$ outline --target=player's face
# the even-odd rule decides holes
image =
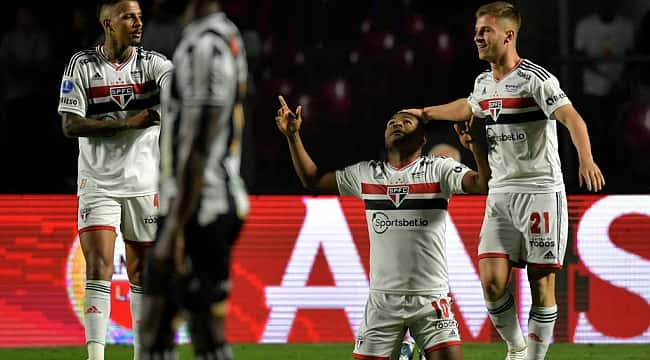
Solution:
[[[415,116],[404,113],[397,113],[388,122],[385,131],[385,142],[386,148],[391,148],[402,144],[414,142],[421,142],[423,138],[423,131],[419,125],[419,121]]]
[[[143,29],[142,13],[138,1],[123,1],[114,5],[111,20],[111,26],[118,41],[125,44],[136,46],[140,45],[142,39]]]
[[[503,21],[499,21],[495,16],[489,15],[484,15],[476,19],[474,40],[477,47],[479,59],[491,62],[496,62],[506,53],[506,45],[507,34],[503,25]]]

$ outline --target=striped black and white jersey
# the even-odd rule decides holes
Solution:
[[[468,99],[474,115],[486,119],[487,137],[489,148],[488,157],[492,175],[489,184],[489,193],[548,193],[563,190],[564,186],[558,149],[556,122],[552,117],[553,112],[560,107],[571,103],[559,84],[556,77],[540,66],[526,59],[522,59],[511,71],[499,80],[495,80],[491,71],[484,72],[476,78],[473,90]]]
[[[370,291],[401,294],[435,294],[448,292],[448,272],[445,234],[448,202],[452,194],[462,193],[462,178],[469,169],[464,165],[450,158],[422,156],[410,164],[400,169],[394,168],[385,162],[373,161],[356,163],[336,172],[337,184],[341,195],[351,195],[364,200],[370,243]]]
[[[107,120],[128,118],[145,109],[150,108],[160,112],[160,89],[166,86],[172,66],[171,62],[162,55],[153,51],[148,51],[138,47],[132,47],[130,57],[122,64],[111,63],[104,54],[103,46],[99,45],[95,48],[79,52],[72,56],[65,69],[62,80],[58,110],[59,114],[70,113],[86,118]],[[130,129],[118,131],[111,136],[95,137],[79,137],[78,180],[78,194],[94,192],[107,194],[111,196],[141,196],[155,193],[158,187],[159,139],[159,126],[152,126],[145,129]]]
[[[240,172],[242,136],[244,119],[242,103],[247,75],[246,53],[239,30],[221,11],[195,20],[184,29],[173,58],[174,68],[169,94],[164,95],[165,109],[170,114],[166,117],[171,123],[164,123],[161,132],[161,167],[160,204],[161,214],[166,214],[171,200],[177,193],[176,178],[179,160],[185,158],[191,139],[186,135],[198,126],[200,132],[216,127],[216,136],[211,145],[204,175],[204,181],[198,217],[200,223],[207,224],[221,214],[235,212],[242,218],[247,215],[249,206],[247,194]],[[220,109],[219,119],[204,119],[202,115],[207,108]]]

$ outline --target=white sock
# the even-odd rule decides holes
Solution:
[[[89,360],[104,360],[104,348],[110,312],[111,298],[111,285],[110,281],[100,280],[86,280],[85,285],[85,301],[84,320],[86,340],[88,351]]]
[[[553,335],[554,325],[557,318],[557,305],[550,307],[539,307],[533,306],[530,311],[530,315],[528,323],[528,329],[529,333],[528,338],[528,345],[527,360],[542,360],[544,359],[550,344],[551,339]]]
[[[132,321],[132,326],[134,338],[133,344],[134,350],[134,360],[139,360],[140,356],[139,356],[141,346],[139,333],[140,329],[140,323],[142,316],[142,310],[143,290],[142,286],[130,283],[130,306]]]
[[[506,343],[509,351],[512,350],[519,350],[526,347],[526,342],[523,336],[519,323],[514,301],[514,298],[511,293],[508,293],[501,298],[493,302],[485,301],[489,314],[491,320],[497,331],[501,337]]]

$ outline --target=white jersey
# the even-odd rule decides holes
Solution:
[[[496,82],[491,71],[484,72],[476,78],[474,88],[468,99],[474,115],[486,119],[487,140],[489,145],[488,157],[491,170],[491,177],[489,184],[489,193],[547,193],[563,190],[564,186],[558,149],[556,122],[551,118],[554,110],[571,102],[560,87],[557,78],[541,67],[523,58],[519,64],[500,80]]]
[[[445,236],[448,201],[452,194],[462,193],[462,178],[469,169],[461,163],[449,158],[422,156],[412,163],[400,169],[393,168],[388,163],[375,161],[357,163],[336,172],[338,187],[341,195],[352,195],[364,200],[370,241],[370,291],[403,294],[427,294],[446,293],[448,289],[448,273]]]
[[[181,40],[176,48],[173,59],[175,67],[170,88],[170,94],[164,96],[165,110],[170,111],[170,116],[166,117],[172,123],[163,125],[161,137],[161,176],[160,199],[161,213],[166,214],[172,198],[176,195],[176,183],[177,159],[185,156],[182,152],[188,147],[190,139],[183,135],[189,128],[198,126],[204,131],[211,127],[216,127],[216,136],[212,143],[204,174],[204,180],[201,201],[198,216],[199,222],[205,224],[215,219],[218,215],[233,212],[243,218],[247,215],[249,207],[247,193],[240,172],[242,135],[244,124],[241,87],[247,82],[247,66],[245,49],[238,29],[221,11],[195,20],[184,29]],[[221,114],[216,124],[196,124],[202,118],[196,115],[207,107],[220,108]]]
[[[132,47],[129,59],[122,64],[112,64],[104,54],[102,44],[95,48],[79,52],[72,56],[63,74],[58,110],[59,114],[70,113],[86,118],[107,120],[128,118],[149,107],[160,112],[160,88],[164,87],[172,66],[171,62],[158,53],[140,48]],[[78,180],[78,194],[89,193],[103,193],[111,196],[126,197],[148,195],[156,192],[159,157],[158,139],[160,126],[152,126],[145,129],[131,129],[116,131],[112,136],[96,137],[79,137]]]

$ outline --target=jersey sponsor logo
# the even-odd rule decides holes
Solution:
[[[546,252],[543,257],[546,261],[547,260],[555,259],[555,257],[554,253],[550,250]]]
[[[390,199],[396,207],[399,207],[408,194],[409,192],[409,185],[402,185],[400,186],[387,186],[387,194]]]
[[[548,106],[550,106],[554,104],[560,100],[567,97],[568,96],[564,93],[559,93],[561,94],[556,94],[548,97],[545,101]]]
[[[92,80],[103,80],[103,76],[98,72],[95,72],[95,73],[92,78]]]
[[[498,133],[492,128],[488,127],[486,131],[486,136],[490,151],[495,150],[497,145],[501,142],[511,141],[514,142],[526,141],[526,134],[521,132]]]
[[[60,100],[60,103],[66,105],[70,105],[74,106],[78,105],[78,100],[73,98],[66,97],[62,97]]]
[[[458,326],[457,321],[455,320],[438,320],[433,323],[433,327],[438,330],[443,329],[453,328],[457,328]]]
[[[155,215],[151,215],[143,218],[143,223],[147,225],[150,224],[157,224],[159,220],[159,217]]]
[[[494,100],[489,100],[488,107],[490,113],[493,120],[496,121],[501,111],[503,104],[501,99],[496,99]]]
[[[385,232],[392,227],[408,228],[425,227],[429,225],[429,220],[421,217],[409,218],[403,216],[395,218],[391,218],[383,212],[375,212],[372,216],[371,223],[373,230],[378,234],[386,233]]]
[[[521,70],[517,70],[516,73],[519,77],[523,78],[528,81],[531,79],[531,75],[526,73]]]
[[[529,243],[530,246],[535,247],[554,247],[555,245],[555,241],[551,240],[530,240]]]
[[[61,92],[64,94],[68,94],[72,92],[74,88],[74,84],[73,81],[69,80],[65,79],[67,80],[63,80],[61,88]]]
[[[118,86],[110,88],[110,95],[112,100],[119,105],[121,109],[125,108],[134,96],[134,90],[132,84],[127,86]]]
[[[520,83],[518,84],[505,84],[505,90],[508,92],[516,92],[522,87],[524,83]]]

